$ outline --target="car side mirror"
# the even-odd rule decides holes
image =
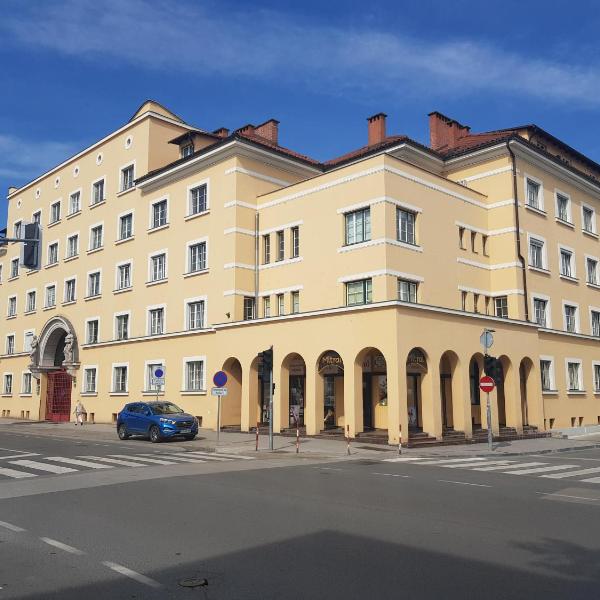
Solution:
[[[144,416],[151,416],[151,411],[149,410],[145,410],[144,414],[146,415]]]

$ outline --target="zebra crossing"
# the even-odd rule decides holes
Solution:
[[[384,459],[381,462],[404,464],[419,466],[432,466],[449,469],[460,469],[479,472],[497,472],[508,475],[521,476],[534,476],[543,478],[560,480],[564,479],[575,478],[580,482],[594,484],[600,484],[600,466],[584,468],[581,464],[570,463],[566,464],[560,464],[538,461],[519,462],[518,460],[480,457],[447,459],[443,458],[438,459],[425,457],[399,457]]]
[[[0,465],[0,481],[11,479],[29,479],[45,475],[62,475],[80,472],[121,468],[150,467],[189,464],[214,463],[221,463],[239,460],[253,460],[253,457],[236,454],[196,451],[187,452],[155,453],[94,455],[62,456],[51,456],[29,455],[25,458],[21,458],[17,455],[5,458]]]

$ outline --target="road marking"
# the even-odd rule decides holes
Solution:
[[[145,576],[119,564],[107,561],[103,561],[103,563],[101,563],[114,571],[119,573],[132,579],[151,587],[156,588],[162,587],[160,583],[146,576]]]
[[[42,537],[39,539],[47,544],[60,549],[66,552],[77,555],[82,555],[85,553],[80,550],[69,545],[63,543],[59,541],[50,538]]]
[[[164,456],[167,456],[169,460],[180,462],[199,463],[203,463],[206,461],[199,458],[186,458],[177,456],[170,454]],[[143,457],[150,456],[155,456],[153,455],[149,455],[141,454],[137,456]]]
[[[485,487],[489,488],[493,487],[491,485],[481,484],[472,483],[466,482],[457,481],[441,480],[437,480],[440,482],[455,484],[461,485],[465,485],[479,487]]]
[[[174,461],[160,459],[148,458],[144,458],[126,455],[114,454],[116,455],[109,455],[109,456],[118,458],[122,458],[127,459],[133,461],[138,461],[140,462],[139,466],[148,466],[142,462],[165,465],[171,465],[177,463]]]
[[[16,479],[32,477],[37,477],[37,474],[20,471],[8,468],[0,468],[0,475],[2,475]]]
[[[596,477],[594,478],[590,478],[581,480],[582,482],[593,483],[600,483],[600,477]]]
[[[411,476],[409,475],[400,474],[386,473],[374,472],[371,474],[381,476],[395,477],[406,478],[411,478]]]
[[[14,455],[0,456],[0,460],[14,459],[28,457],[35,456],[39,456],[39,453],[20,453],[16,455]]]
[[[398,458],[393,458],[383,459],[383,462],[412,462],[416,461],[427,460],[427,458],[425,457],[400,457]]]
[[[150,466],[144,464],[140,462],[136,462],[127,460],[112,458],[93,456],[83,456],[80,458],[94,459],[92,460],[99,461],[124,466],[128,466],[141,467]]]
[[[235,460],[232,458],[226,458],[209,454],[198,452],[183,452],[179,453],[168,454],[169,456],[176,457],[180,456],[184,457],[195,458],[204,458],[208,460],[220,461],[224,461]]]
[[[445,465],[441,465],[442,468],[454,468],[452,469],[460,468],[464,468],[466,469],[472,467],[472,466],[477,467],[483,464],[490,466],[495,465],[502,465],[508,467],[511,461],[498,460],[500,461],[487,461],[484,463],[479,462],[475,463],[468,463]]]
[[[498,466],[481,467],[470,469],[476,471],[492,471],[506,469],[509,463],[517,461],[507,461],[507,464]],[[541,462],[532,462],[528,463],[515,464],[512,468],[519,468],[535,466],[543,465],[548,464]]]
[[[54,465],[41,463],[39,462],[28,460],[18,460],[16,461],[11,461],[11,464],[22,466],[38,470],[50,472],[59,474],[72,472],[76,472],[78,470],[67,467],[62,467]]]
[[[573,499],[584,500],[598,501],[599,499],[598,498],[594,498],[584,497],[554,493],[536,492],[536,494],[552,497],[561,497]]]
[[[101,469],[114,468],[109,465],[99,464],[81,460],[71,458],[63,457],[45,457],[45,460],[48,460],[56,462],[60,462],[68,464],[72,464],[78,466],[86,467],[94,469]]]
[[[315,469],[322,470],[342,471],[345,470],[341,468],[323,467],[314,467]]]
[[[16,532],[23,532],[27,530],[25,529],[11,524],[7,522],[1,521],[0,522],[0,527],[2,527],[11,531]]]
[[[234,458],[244,460],[253,460],[256,458],[251,456],[246,456],[239,454],[229,454],[213,452],[211,452],[206,454],[210,455],[229,458]]]
[[[528,469],[524,470],[520,469],[516,471],[503,471],[504,474],[522,475],[547,472],[554,471],[564,470],[572,468],[576,468],[580,465],[560,465],[558,466],[550,466]]]
[[[569,472],[565,473],[556,473],[548,475],[543,475],[540,477],[555,479],[559,479],[583,475],[600,472],[600,467],[595,468],[591,468],[574,471]]]
[[[449,459],[439,460],[433,460],[435,461],[427,460],[426,462],[416,463],[422,465],[436,465],[453,464],[477,462],[486,461],[487,459],[480,457],[481,458],[474,457],[472,458]]]

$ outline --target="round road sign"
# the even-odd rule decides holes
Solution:
[[[489,393],[493,391],[495,388],[495,383],[492,377],[486,376],[484,376],[480,378],[479,385],[481,391]]]
[[[164,372],[163,369],[159,368],[156,368],[154,371],[154,377],[157,378],[161,378],[164,376]]]
[[[227,381],[227,374],[223,371],[219,371],[214,374],[213,378],[213,382],[216,387],[222,387],[226,385]]]

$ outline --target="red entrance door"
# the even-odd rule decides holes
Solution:
[[[56,422],[65,421],[69,421],[71,409],[71,396],[72,378],[64,371],[48,372],[47,400],[46,405],[46,420]]]

